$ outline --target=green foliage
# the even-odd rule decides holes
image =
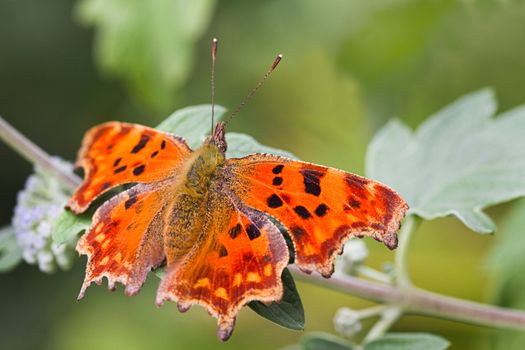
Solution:
[[[17,266],[22,259],[22,254],[20,246],[17,243],[13,228],[11,226],[7,226],[0,229],[0,273],[8,272]]]
[[[298,293],[292,276],[288,269],[284,269],[282,275],[282,279],[284,288],[283,299],[278,303],[273,301],[269,306],[257,301],[250,302],[248,306],[258,314],[263,317],[283,327],[295,330],[303,330],[305,321],[304,310],[301,300]]]
[[[194,149],[200,146],[208,135],[210,134],[211,126],[211,105],[203,105],[191,106],[177,110],[168,117],[155,128],[157,129],[174,134],[184,138],[190,147]],[[224,107],[217,105],[215,108],[215,113],[216,121],[221,120],[226,112]]]
[[[303,337],[300,350],[350,350],[354,349],[373,350],[444,350],[448,348],[450,343],[441,337],[429,334],[421,333],[389,333],[362,346],[357,347],[343,339],[333,335],[321,332],[313,332]]]
[[[496,303],[504,307],[520,309],[525,309],[525,295],[523,292],[525,289],[525,261],[523,257],[525,250],[525,200],[522,199],[514,206],[503,222],[502,228],[499,236],[499,240],[492,253],[489,260],[489,265],[494,271],[497,278],[495,298]],[[501,350],[520,350],[525,348],[525,333],[514,331],[500,331],[496,336],[494,349]]]
[[[292,153],[282,150],[262,145],[258,142],[252,137],[246,134],[236,133],[231,132],[226,134],[226,140],[228,143],[228,149],[226,153],[228,158],[237,158],[244,157],[250,154],[257,153],[268,153],[285,157],[294,159],[298,159]]]
[[[428,220],[453,214],[474,231],[481,233],[492,233],[495,229],[495,225],[489,217],[482,212],[483,208],[519,197],[525,194],[525,139],[522,134],[525,129],[525,107],[520,107],[505,113],[496,118],[492,118],[496,108],[496,102],[492,90],[484,90],[463,97],[437,113],[424,122],[414,133],[403,123],[397,120],[391,121],[377,133],[369,147],[367,157],[367,176],[383,182],[393,187],[406,199],[411,208],[411,213]]]
[[[446,350],[451,345],[448,341],[440,337],[434,335],[422,333],[389,333],[382,337],[371,342],[366,345],[364,350],[401,350],[399,349],[408,350]]]
[[[343,339],[333,335],[327,333],[321,332],[313,332],[308,334],[302,338],[301,345],[303,350],[350,350],[355,349],[352,344]]]
[[[82,0],[77,7],[79,19],[85,24],[95,27],[96,33],[95,47],[98,61],[105,72],[123,79],[133,94],[145,104],[157,111],[164,112],[173,107],[174,103],[173,97],[191,71],[194,55],[194,46],[210,22],[216,0],[157,0],[153,1],[131,0]]]
[[[175,134],[184,138],[190,147],[195,148],[199,147],[205,139],[210,134],[211,126],[210,121],[211,109],[211,105],[199,105],[184,108],[176,111],[156,127],[157,129]],[[255,153],[269,153],[290,158],[296,158],[294,155],[286,151],[262,145],[249,135],[238,133],[226,133],[226,140],[228,143],[227,158],[234,158],[243,157]],[[215,120],[218,121],[224,118],[226,110],[223,106],[215,106]]]
[[[52,229],[52,238],[55,243],[61,244],[69,242],[77,237],[79,233],[88,229],[91,224],[91,216],[83,214],[81,215],[76,215],[69,210],[64,209],[59,215],[53,224]]]

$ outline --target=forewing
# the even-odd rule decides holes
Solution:
[[[81,237],[77,244],[77,251],[81,254],[88,256],[84,283],[79,294],[79,299],[83,297],[86,289],[93,281],[99,285],[102,281],[103,277],[107,277],[109,289],[115,289],[115,281],[126,285],[125,293],[129,295],[137,294],[145,280],[148,272],[153,268],[159,266],[165,257],[162,238],[164,198],[162,198],[162,188],[153,190],[150,185],[139,184],[107,201],[95,212],[92,225],[88,232]]]
[[[76,165],[83,168],[85,172],[84,182],[77,189],[67,205],[76,213],[84,212],[93,200],[103,193],[114,187],[128,183],[149,183],[161,180],[169,176],[176,170],[191,151],[183,139],[142,125],[117,122],[108,122],[92,128],[86,133],[78,156]]]
[[[278,229],[263,213],[246,207],[230,198],[227,193],[210,190],[202,238],[181,263],[168,265],[168,271],[161,283],[157,296],[158,305],[165,300],[176,301],[180,311],[186,310],[193,304],[199,304],[205,307],[209,313],[218,319],[218,337],[224,341],[230,337],[237,313],[243,305],[253,300],[261,301],[266,303],[281,300],[283,291],[281,275],[289,259],[286,243]]]
[[[397,232],[408,207],[404,201],[395,191],[380,183],[349,173],[335,169],[266,154],[257,154],[243,158],[226,160],[223,173],[225,177],[224,182],[228,184],[245,205],[267,213],[283,224],[288,230],[294,243],[296,253],[295,262],[303,271],[308,272],[315,270],[327,277],[333,273],[333,262],[337,254],[341,253],[344,242],[352,236],[360,237],[370,236],[383,243],[393,250],[397,245]]]

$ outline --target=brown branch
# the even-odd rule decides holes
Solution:
[[[0,139],[4,140],[5,143],[11,147],[18,153],[35,166],[39,166],[44,171],[55,176],[69,186],[74,190],[80,183],[81,179],[73,173],[64,171],[53,163],[51,156],[46,153],[39,147],[12,126],[0,116]]]
[[[494,328],[505,328],[525,331],[525,312],[479,303],[464,300],[434,293],[413,287],[401,288],[389,285],[372,282],[350,276],[335,274],[330,278],[326,279],[318,275],[306,275],[294,266],[289,266],[290,271],[300,280],[336,290],[366,299],[385,304],[395,305],[401,308],[405,314],[416,314],[442,318]]]

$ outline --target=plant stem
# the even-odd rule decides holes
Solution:
[[[363,309],[357,310],[357,311],[359,315],[358,317],[360,321],[361,320],[371,318],[379,315],[383,313],[385,310],[390,308],[389,306],[385,305],[377,305],[375,306],[370,307]]]
[[[410,215],[406,217],[401,230],[399,234],[399,242],[398,247],[395,254],[395,260],[396,282],[398,286],[403,287],[410,287],[412,284],[410,278],[409,270],[408,265],[408,254],[409,246],[412,236],[413,232],[415,232],[421,221],[420,218],[413,215]]]
[[[55,165],[49,155],[9,124],[0,115],[0,139],[1,139],[18,153],[35,166],[39,166],[43,171],[55,176],[73,189],[74,189],[79,185],[81,181],[75,174],[64,171]]]
[[[362,343],[365,344],[384,335],[399,318],[402,314],[402,310],[397,307],[391,307],[383,311],[382,315],[378,322],[374,324],[365,337]]]
[[[399,287],[367,281],[351,276],[335,275],[328,280],[318,275],[307,275],[301,272],[294,266],[288,266],[297,278],[306,282],[312,283],[385,304],[397,306],[404,313],[416,314],[442,318],[464,322],[488,327],[505,328],[525,331],[525,312],[478,303],[441,295],[413,287]]]
[[[356,272],[361,276],[369,278],[369,279],[388,284],[392,282],[391,278],[387,274],[365,265],[362,265],[357,267]]]

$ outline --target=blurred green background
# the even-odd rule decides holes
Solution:
[[[84,131],[90,126],[109,120],[122,120],[154,126],[178,107],[210,102],[210,40],[214,35],[220,39],[217,73],[217,102],[232,109],[254,85],[279,51],[286,57],[265,87],[232,123],[229,129],[250,134],[265,144],[289,150],[305,160],[363,174],[365,148],[374,133],[387,119],[396,116],[415,126],[433,112],[463,94],[488,86],[495,87],[502,111],[525,102],[525,3],[521,1],[434,1],[394,0],[356,1],[338,0],[212,1],[152,0],[12,1],[0,1],[0,114],[48,152],[73,160]],[[91,287],[82,303],[74,302],[83,278],[84,259],[78,259],[72,271],[46,275],[33,266],[21,265],[13,272],[0,276],[0,348],[5,349],[188,349],[214,348],[233,349],[274,349],[296,342],[303,334],[281,329],[246,309],[241,312],[232,340],[222,345],[215,338],[215,321],[197,306],[186,314],[179,314],[173,304],[155,309],[154,297],[158,279],[152,275],[140,295],[127,299],[120,290],[111,294],[103,287]],[[425,223],[415,237],[410,257],[414,282],[423,288],[467,299],[491,302],[494,282],[486,266],[486,256],[499,237],[476,235],[451,218]],[[434,332],[452,341],[452,349],[491,349],[493,330],[419,317],[404,317],[393,330]],[[299,282],[307,318],[306,331],[321,330],[332,332],[332,316],[339,306],[364,307],[370,303]],[[4,145],[0,143],[1,175],[0,225],[9,224],[18,191],[31,171],[31,166]],[[393,255],[375,241],[366,241],[371,250],[370,263],[378,268]],[[489,211],[498,220],[508,207],[502,205]]]

